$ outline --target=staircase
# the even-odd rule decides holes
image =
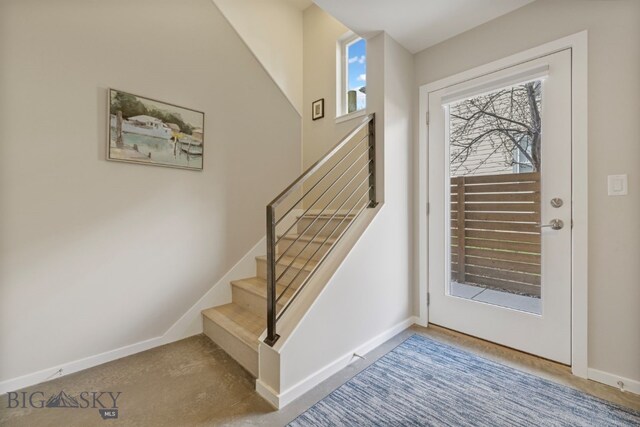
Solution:
[[[321,159],[307,170],[267,206],[267,242],[266,255],[256,257],[256,276],[237,280],[231,282],[232,302],[202,311],[204,333],[222,348],[254,376],[259,378],[259,338],[266,329],[267,335],[264,343],[271,346],[280,338],[276,331],[278,321],[299,293],[311,280],[316,270],[330,254],[332,250],[362,212],[377,205],[375,187],[375,118],[373,114],[367,117]]]
[[[232,303],[203,310],[204,333],[220,346],[254,376],[258,377],[258,351],[259,337],[266,329],[267,303],[267,256],[257,256],[256,261],[256,276],[232,281]],[[338,212],[332,219],[331,214],[308,214],[298,217],[295,233],[283,235],[277,245],[276,254],[287,252],[276,265],[276,275],[288,270],[282,277],[283,284],[277,284],[277,295],[284,295],[277,304],[279,310],[283,308],[300,285],[317,265],[317,261],[331,248],[336,239],[329,236],[336,230],[345,230],[355,215]],[[316,238],[304,237],[310,233],[317,234]],[[293,257],[300,252],[301,256]],[[290,282],[291,286],[285,290]]]

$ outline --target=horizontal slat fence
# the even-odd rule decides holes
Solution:
[[[489,288],[539,297],[541,288],[540,275],[540,255],[541,251],[540,230],[536,225],[540,222],[540,174],[536,172],[526,173],[456,177],[451,179],[451,263],[452,279],[459,283],[474,284]]]

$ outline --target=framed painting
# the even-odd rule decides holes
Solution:
[[[312,104],[312,120],[316,120],[320,119],[324,117],[324,98],[316,100]]]
[[[197,170],[203,170],[204,143],[204,113],[199,111],[113,89],[108,89],[108,133],[107,160]]]

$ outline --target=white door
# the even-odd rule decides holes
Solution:
[[[435,324],[566,364],[571,364],[571,51],[565,50],[429,93],[428,176],[429,205],[428,234],[429,322]]]

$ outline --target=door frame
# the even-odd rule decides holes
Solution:
[[[418,238],[415,263],[417,271],[419,306],[418,323],[423,326],[428,326],[428,208],[428,115],[429,111],[428,94],[435,91],[567,49],[571,49],[571,60],[572,174],[572,248],[571,271],[571,368],[574,375],[584,378],[588,377],[588,225],[588,154],[587,61],[587,30],[580,32],[471,69],[419,87],[419,99],[418,170],[416,176],[417,202],[415,212],[417,216]]]

